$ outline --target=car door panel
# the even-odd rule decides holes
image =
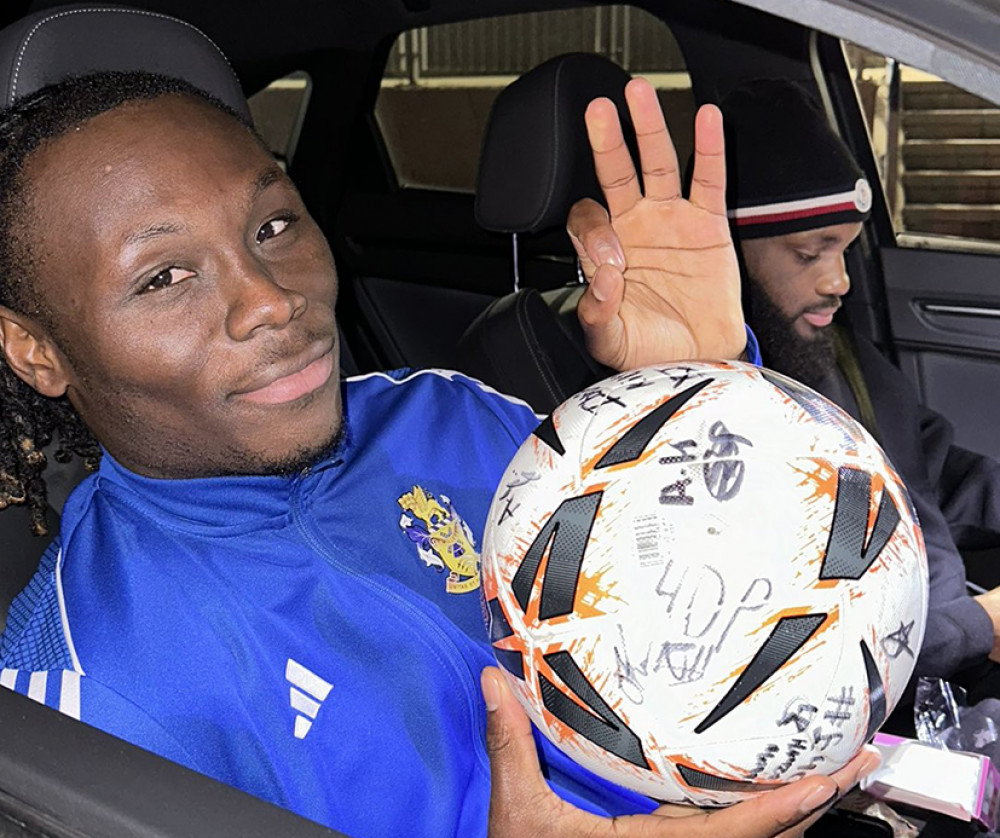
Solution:
[[[935,251],[916,248],[892,247],[881,250],[889,320],[899,364],[915,386],[923,403],[946,416],[956,428],[956,442],[968,448],[1000,458],[1000,435],[995,433],[995,417],[1000,414],[1000,255]]]

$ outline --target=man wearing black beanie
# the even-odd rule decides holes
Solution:
[[[835,367],[835,351],[830,324],[850,286],[842,256],[859,234],[871,208],[872,193],[868,181],[839,136],[832,132],[817,104],[797,84],[768,80],[750,83],[727,96],[722,105],[725,120],[729,215],[743,264],[745,313],[759,340],[767,365],[821,390]]]
[[[1000,543],[1000,463],[953,445],[953,432],[946,419],[921,406],[904,375],[870,343],[833,325],[833,318],[850,286],[843,255],[860,233],[872,205],[871,185],[815,100],[798,83],[759,79],[731,92],[721,104],[726,126],[727,208],[744,278],[744,313],[757,336],[765,364],[814,387],[869,427],[906,481],[923,529],[930,564],[930,611],[923,646],[919,651],[904,641],[913,627],[901,622],[891,654],[919,654],[916,674],[960,678],[978,686],[980,696],[994,689],[995,662],[1000,662],[1000,588],[977,597],[967,595],[964,563],[957,544],[971,531]],[[589,279],[597,267],[628,270],[629,250],[622,247],[605,212],[583,200],[574,206],[567,225]]]

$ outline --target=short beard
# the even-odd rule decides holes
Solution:
[[[250,467],[244,474],[291,476],[301,473],[325,460],[333,455],[341,445],[344,440],[345,434],[343,421],[341,421],[332,436],[323,445],[306,448],[304,447],[284,458]]]
[[[758,340],[765,366],[801,382],[814,389],[820,389],[832,376],[836,367],[836,359],[833,337],[829,327],[822,329],[811,339],[803,338],[795,329],[794,320],[783,313],[771,299],[764,288],[751,276],[749,282],[749,322]]]

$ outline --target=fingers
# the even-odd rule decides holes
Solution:
[[[623,271],[625,267],[624,253],[618,237],[610,223],[608,214],[604,207],[589,198],[579,200],[572,206],[567,221],[567,231],[579,258],[585,276],[588,282],[592,281],[598,266],[605,264],[611,264]]]
[[[806,778],[748,800],[726,809],[691,818],[692,829],[687,833],[692,837],[725,835],[731,838],[761,838],[786,834],[797,835],[815,820],[844,793],[877,767],[879,760],[878,753],[864,748],[850,763],[830,777],[816,776]]]
[[[700,108],[695,118],[695,147],[693,176],[689,202],[716,215],[725,215],[726,172],[722,115],[720,110],[714,105],[705,105]]]
[[[866,745],[861,750],[851,761],[830,776],[838,785],[841,794],[845,794],[864,777],[876,769],[881,761],[880,752],[874,746]]]
[[[585,122],[593,155],[595,170],[612,218],[625,212],[636,204],[642,196],[632,158],[624,139],[617,109],[613,102],[605,97],[592,100],[585,113]]]
[[[522,830],[526,827],[525,819],[536,814],[536,804],[547,800],[552,794],[545,782],[540,769],[530,721],[504,682],[501,672],[496,667],[488,667],[481,673],[481,684],[487,711],[486,748],[490,759],[491,777],[491,796],[489,822],[489,833],[492,838],[509,835],[531,834]]]
[[[625,279],[623,273],[612,264],[604,264],[597,268],[596,272],[578,303],[577,315],[583,329],[588,350],[598,362],[616,368],[621,362],[622,350],[624,346],[624,326],[620,314],[625,292]]]
[[[646,79],[634,79],[625,87],[625,94],[637,139],[643,176],[643,190],[646,197],[656,200],[672,200],[681,196],[681,182],[676,154],[655,89]]]

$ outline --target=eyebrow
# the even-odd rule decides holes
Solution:
[[[151,225],[143,229],[131,232],[125,235],[123,239],[123,244],[126,248],[134,246],[158,237],[179,233],[183,231],[183,226],[175,223],[163,223]]]
[[[837,245],[841,243],[841,239],[834,235],[823,235],[820,239],[815,239],[807,237],[792,243],[792,246],[798,248],[812,246],[817,246],[821,249],[825,249]]]
[[[255,179],[251,192],[251,201],[255,200],[268,188],[275,183],[285,179],[285,174],[276,164],[261,171]]]
[[[178,223],[156,223],[139,230],[130,232],[123,237],[122,243],[125,248],[129,248],[156,238],[183,232],[184,226]],[[271,186],[285,178],[284,172],[275,165],[262,170],[255,178],[250,190],[250,204]]]

